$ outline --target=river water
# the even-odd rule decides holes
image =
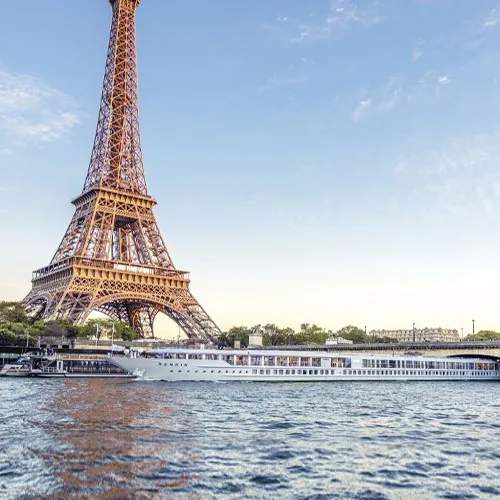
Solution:
[[[66,498],[285,499],[447,499],[490,498],[500,494],[500,382],[368,382],[268,384],[258,383],[171,383],[124,380],[68,380],[4,379],[0,381],[0,498]]]

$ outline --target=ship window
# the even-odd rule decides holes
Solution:
[[[291,370],[291,374],[294,375],[295,375],[295,370],[293,370],[295,369]]]
[[[262,370],[259,370],[259,372],[262,376],[264,374],[264,370],[260,369]]]
[[[278,374],[281,375],[283,375],[283,371],[281,368],[279,371],[278,369]]]
[[[269,375],[271,372],[269,369],[266,369],[266,375]]]

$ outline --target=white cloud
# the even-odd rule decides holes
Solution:
[[[331,5],[330,14],[326,20],[326,26],[339,26],[346,29],[355,24],[359,24],[368,26],[377,24],[383,20],[379,13],[379,7],[378,2],[372,2],[368,7],[361,7],[356,3],[351,0],[334,0]]]
[[[441,85],[445,85],[451,82],[450,78],[446,75],[442,75],[444,76],[440,76],[437,78],[437,82]]]
[[[500,25],[500,4],[497,4],[489,13],[487,17],[484,19],[483,26],[485,28],[491,28],[496,27],[499,23]]]
[[[443,88],[453,80],[446,74],[439,74],[435,72],[426,72],[414,83],[405,78],[400,75],[392,75],[388,78],[387,83],[379,87],[364,89],[358,99],[355,107],[350,116],[353,121],[359,121],[367,117],[370,113],[391,111],[403,105],[412,105],[416,102],[428,101],[431,99],[438,100],[443,94]]]
[[[11,151],[9,143],[21,143],[26,141],[47,142],[57,141],[65,137],[80,121],[78,106],[70,96],[48,86],[38,79],[28,75],[12,74],[0,68],[0,141],[4,143],[0,148],[0,152]]]
[[[356,122],[361,120],[363,117],[368,111],[372,106],[372,102],[371,99],[366,99],[368,100],[363,100],[359,101],[356,107],[351,114],[351,116],[352,120]]]
[[[370,112],[386,112],[394,109],[401,99],[403,92],[403,80],[398,76],[391,76],[386,84],[378,89],[374,89],[368,92],[364,92],[365,96],[357,103],[356,107],[351,114],[351,119],[356,122],[362,119]]]
[[[288,77],[272,77],[268,79],[268,81],[257,90],[258,94],[263,94],[270,91],[283,87],[298,85],[305,83],[306,79],[305,77],[293,76]]]
[[[321,15],[316,16],[312,13],[309,13],[306,20],[298,20],[283,16],[279,16],[277,20],[280,26],[266,27],[276,35],[292,43],[298,43],[306,41],[310,41],[327,40],[337,33],[344,32],[356,26],[361,26],[368,27],[380,23],[383,19],[379,12],[379,2],[375,0],[368,2],[363,2],[362,6],[354,0],[332,0],[328,11]]]
[[[421,58],[424,54],[423,50],[424,42],[422,39],[418,39],[412,52],[412,59],[414,62]]]
[[[412,184],[421,187],[439,207],[449,213],[456,214],[464,214],[478,211],[489,216],[495,216],[500,215],[500,172],[498,168],[500,155],[500,133],[493,134],[480,134],[467,137],[458,137],[445,142],[435,149],[430,150],[418,151],[398,162],[396,169],[399,175],[412,177]],[[402,162],[406,168],[399,168]]]

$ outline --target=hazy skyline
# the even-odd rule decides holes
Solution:
[[[193,294],[223,330],[238,324],[274,323],[297,328],[303,321],[334,330],[351,323],[369,329],[441,326],[471,331],[473,318],[477,329],[500,329],[500,310],[496,304],[496,286],[500,279],[499,254],[500,176],[498,165],[500,154],[500,3],[495,1],[439,0],[378,0],[254,1],[143,0],[137,13],[142,138],[148,189],[159,202],[155,212],[176,267],[191,271]],[[2,238],[0,269],[0,300],[21,300],[30,289],[31,271],[48,264],[74,212],[70,201],[82,190],[95,130],[111,15],[108,0],[78,2],[25,0],[4,5],[0,22],[0,223]]]

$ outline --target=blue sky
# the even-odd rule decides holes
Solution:
[[[255,0],[249,1],[143,0],[138,11],[138,31],[142,137],[149,192],[160,201],[155,213],[176,266],[192,271],[192,291],[221,327],[272,322],[295,327],[305,321],[334,330],[348,323],[377,328],[440,326],[471,329],[473,317],[478,328],[500,329],[496,292],[500,277],[500,172],[500,5],[496,1],[442,0]],[[80,2],[23,0],[4,4],[0,21],[0,224],[1,234],[0,299],[20,299],[29,291],[31,271],[49,262],[73,213],[70,200],[81,191],[93,141],[112,10],[106,0]]]

